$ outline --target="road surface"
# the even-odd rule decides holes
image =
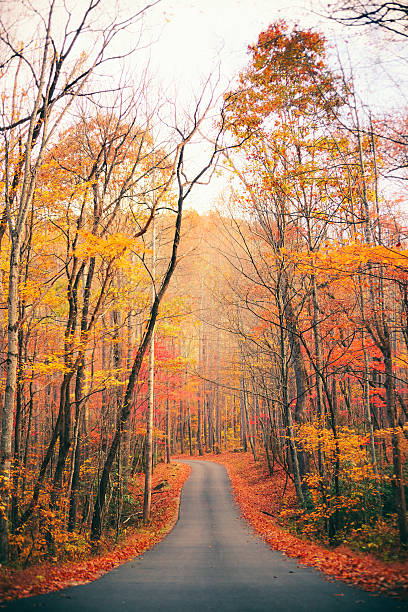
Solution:
[[[232,497],[229,480],[224,467],[218,464],[201,461],[191,461],[192,473],[182,491],[179,521],[171,533],[153,549],[86,585],[71,587],[55,593],[17,600],[2,605],[0,609],[22,612],[35,610],[43,612],[210,612],[381,612],[408,610],[408,604],[382,597],[378,597],[338,582],[329,582],[318,572],[309,568],[298,567],[296,561],[268,548],[240,517]]]

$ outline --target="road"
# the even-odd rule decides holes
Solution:
[[[47,612],[111,611],[116,612],[267,612],[391,612],[408,609],[408,605],[388,598],[378,597],[338,582],[329,582],[318,572],[309,568],[298,567],[296,561],[268,548],[240,517],[231,494],[229,479],[223,466],[205,461],[191,461],[192,473],[183,488],[179,520],[172,532],[156,547],[89,584],[68,588],[58,592],[14,601],[2,605],[1,609],[20,612],[32,610]]]

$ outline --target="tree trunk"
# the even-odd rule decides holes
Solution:
[[[11,244],[8,302],[8,331],[7,335],[8,341],[6,364],[7,369],[3,411],[0,450],[0,478],[2,483],[8,483],[10,478],[12,455],[12,442],[15,398],[18,363],[18,328],[19,322],[18,291],[20,253],[20,241],[15,239]],[[0,564],[6,564],[8,560],[8,545],[9,541],[8,534],[9,527],[8,514],[10,495],[9,488],[3,484],[1,488],[2,508],[0,515]]]
[[[392,443],[393,468],[394,476],[392,481],[394,492],[398,518],[399,533],[402,546],[406,547],[408,543],[408,534],[407,511],[404,484],[402,455],[400,443],[401,433],[398,427],[398,422],[397,411],[395,403],[394,378],[391,349],[388,335],[383,346],[383,351],[385,370],[385,378],[387,411],[392,431],[391,439]]]
[[[191,420],[191,415],[190,406],[189,402],[187,402],[187,421],[188,429],[189,447],[189,451],[191,457],[193,455],[192,442]]]
[[[198,448],[199,456],[203,456],[202,439],[201,424],[202,426],[201,420],[202,422],[201,409],[201,402],[200,398],[198,398],[197,405],[197,444]]]
[[[151,494],[153,463],[153,437],[154,415],[154,330],[151,339],[149,354],[148,394],[148,409],[146,419],[145,461],[145,478],[144,493],[143,516],[144,523],[146,523],[150,520],[151,504]]]

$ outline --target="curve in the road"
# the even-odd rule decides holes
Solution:
[[[21,612],[35,610],[46,612],[160,612],[267,612],[391,612],[408,609],[407,604],[384,597],[378,597],[338,582],[329,582],[318,572],[310,568],[298,567],[296,561],[270,549],[254,534],[240,516],[231,494],[230,485],[225,468],[219,464],[195,460],[188,463],[192,466],[192,474],[183,488],[179,521],[171,533],[155,548],[86,585],[71,587],[55,593],[18,600],[2,605],[5,610]]]

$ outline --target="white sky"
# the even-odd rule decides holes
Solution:
[[[227,88],[228,84],[247,63],[247,45],[255,42],[260,32],[277,19],[284,19],[290,24],[296,24],[300,27],[317,29],[326,35],[334,58],[339,54],[343,65],[347,68],[351,62],[357,89],[367,105],[380,112],[391,112],[393,108],[407,105],[408,82],[408,58],[405,41],[395,44],[385,38],[387,34],[377,29],[349,28],[340,25],[327,18],[329,0],[199,0],[163,0],[160,4],[150,11],[145,21],[158,41],[151,48],[152,66],[168,95],[176,95],[180,102],[191,91],[199,91],[201,83],[220,66],[221,74],[221,87]],[[223,178],[211,182],[210,186],[196,188],[190,203],[199,210],[209,208],[224,185]]]
[[[151,68],[167,97],[176,97],[180,107],[186,104],[192,93],[198,93],[203,82],[219,69],[221,73],[220,92],[225,89],[247,62],[247,45],[256,42],[260,32],[277,19],[283,19],[302,28],[314,28],[324,33],[332,46],[333,56],[337,46],[343,64],[347,67],[351,58],[355,79],[361,95],[370,107],[385,112],[407,104],[407,50],[403,48],[405,40],[396,45],[384,40],[384,31],[358,28],[347,28],[327,19],[329,0],[163,0],[147,12],[144,21],[144,41],[155,40],[154,44],[144,51],[138,52],[129,59],[128,71],[135,76],[146,63],[146,54],[150,54]],[[197,190],[191,204],[200,209],[208,208],[223,182],[219,181],[208,187],[202,187]],[[102,0],[107,13],[115,13],[118,8],[128,14],[150,0]],[[136,44],[138,36],[136,30],[123,36],[116,43],[124,48]],[[15,5],[15,0],[0,0],[0,12]],[[36,0],[32,3],[41,12],[41,7],[48,5],[49,0]],[[68,0],[68,4],[83,8],[85,0]],[[18,19],[22,25],[21,13]]]
[[[305,14],[301,3],[297,0],[165,0],[152,11],[152,17],[159,20],[161,13],[164,17],[165,22],[158,45],[158,53],[162,70],[177,79],[185,77],[193,77],[198,74],[206,75],[210,67],[216,65],[221,59],[225,73],[232,74],[245,63],[246,49],[248,44],[255,41],[259,33],[275,20],[284,16]]]
[[[378,102],[378,94],[382,98],[381,88],[385,86],[385,72],[398,74],[395,85],[399,84],[401,75],[407,72],[407,55],[405,51],[405,66],[397,70],[402,61],[394,44],[380,45],[382,30],[370,31],[360,28],[347,28],[327,19],[329,0],[231,0],[163,0],[148,13],[147,22],[159,40],[152,48],[152,59],[164,82],[168,84],[176,83],[178,88],[188,83],[192,87],[216,68],[220,61],[223,78],[228,82],[247,62],[246,51],[248,44],[256,42],[259,33],[275,20],[282,19],[303,28],[309,27],[323,31],[332,46],[339,45],[343,62],[347,65],[346,43],[358,80],[365,76],[366,86],[371,80],[373,90],[372,103]],[[400,49],[405,42],[402,38]],[[383,64],[383,74],[380,65]]]

